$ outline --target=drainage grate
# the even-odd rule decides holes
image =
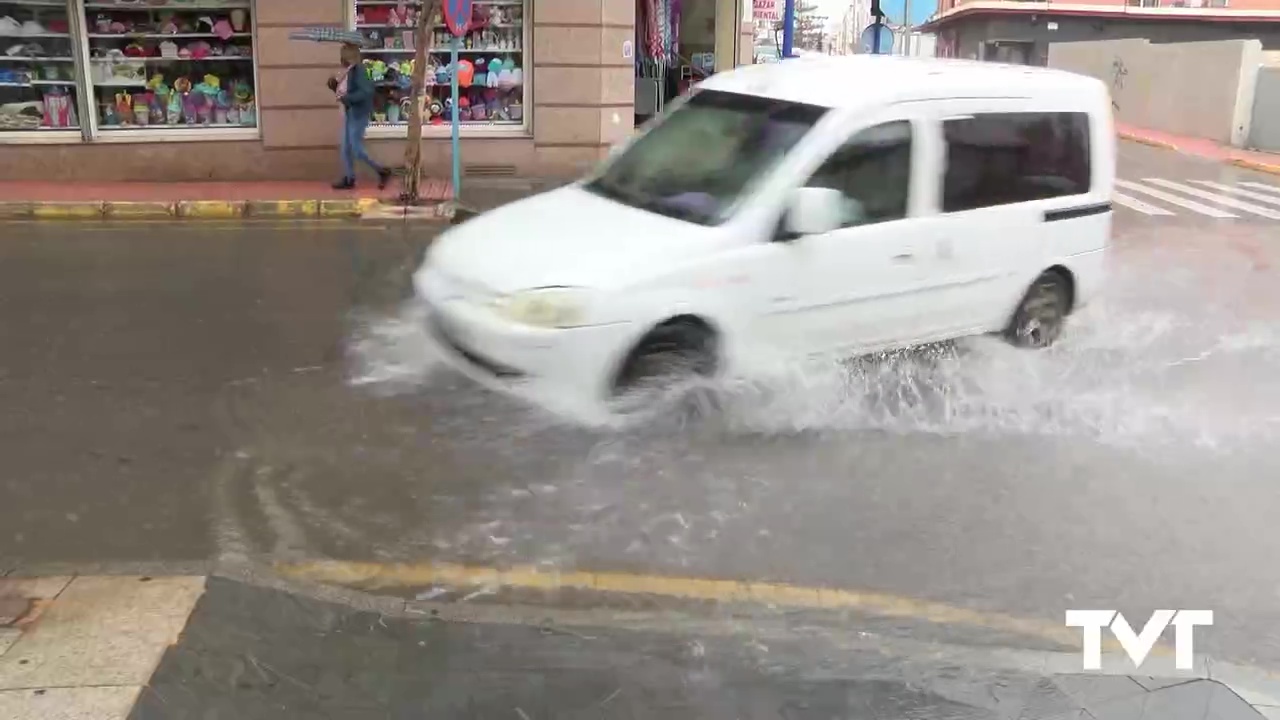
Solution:
[[[463,167],[464,174],[469,177],[514,177],[516,174],[516,167],[512,165],[470,164]]]

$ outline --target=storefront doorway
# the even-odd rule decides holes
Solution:
[[[743,0],[636,0],[636,103],[635,118],[637,126],[660,112],[673,100],[686,92],[695,83],[714,73],[732,68],[736,64],[743,11]]]

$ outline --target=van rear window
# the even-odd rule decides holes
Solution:
[[[1091,171],[1090,161],[1089,116],[1085,113],[988,113],[947,120],[942,124],[948,153],[942,202],[945,213],[1081,194],[1089,192]]]

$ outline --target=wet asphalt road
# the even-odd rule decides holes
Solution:
[[[484,565],[524,562],[602,570],[767,580],[871,590],[1057,622],[1066,608],[1119,608],[1134,621],[1161,607],[1214,609],[1217,625],[1198,637],[1198,651],[1280,668],[1280,535],[1276,533],[1280,380],[1280,221],[1248,214],[1221,220],[1132,192],[1169,215],[1117,208],[1114,276],[1105,299],[1079,317],[1062,345],[1045,354],[1020,353],[989,340],[848,367],[809,368],[784,378],[769,396],[732,394],[726,412],[689,428],[664,421],[621,431],[586,426],[485,392],[438,368],[405,301],[409,276],[429,238],[424,230],[380,225],[0,225],[0,569],[136,561],[199,563],[239,556],[284,561],[330,558],[384,562],[445,560]],[[1125,144],[1118,174],[1125,179],[1280,184],[1279,179]],[[353,386],[352,377],[393,381]]]

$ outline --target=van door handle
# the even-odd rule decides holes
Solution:
[[[914,261],[915,256],[914,253],[902,253],[896,255],[892,258],[894,262],[905,263]]]

